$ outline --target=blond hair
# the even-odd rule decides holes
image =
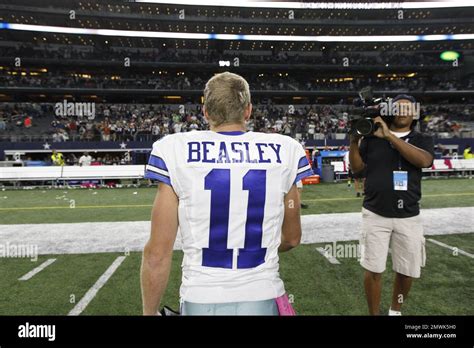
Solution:
[[[206,84],[204,91],[204,107],[208,114],[209,120],[212,125],[217,127],[223,124],[239,124],[244,122],[244,112],[251,102],[249,85],[245,79],[239,75],[227,72],[214,75]]]

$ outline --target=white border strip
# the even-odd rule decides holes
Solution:
[[[428,41],[463,40],[474,40],[474,34],[453,34],[419,35],[383,35],[361,36],[317,36],[295,35],[258,35],[236,34],[202,33],[167,32],[149,31],[102,29],[37,25],[10,23],[0,22],[0,29],[7,30],[30,31],[34,32],[87,35],[111,36],[124,37],[141,37],[152,38],[175,39],[193,39],[216,40],[271,41],[300,42],[405,42]]]
[[[471,258],[474,258],[474,255],[464,251],[456,247],[453,247],[446,244],[430,238],[431,239],[426,239],[429,241],[435,244],[445,248],[449,249],[454,252],[464,255]]]
[[[329,10],[346,9],[365,10],[376,9],[413,9],[436,8],[469,7],[474,6],[474,4],[471,0],[455,1],[434,1],[398,2],[361,2],[357,3],[345,2],[310,2],[306,3],[300,2],[276,1],[239,1],[237,4],[235,1],[215,0],[197,1],[185,0],[134,0],[138,3],[153,3],[157,4],[213,6],[260,8],[300,9],[325,9]]]
[[[110,278],[126,258],[125,256],[118,256],[114,261],[91,288],[87,292],[83,297],[76,305],[68,314],[70,316],[75,316],[80,315],[92,300],[96,296],[98,292],[105,284]]]
[[[315,249],[323,256],[332,264],[340,264],[340,262],[334,257],[327,252],[324,248],[320,247],[319,247]]]
[[[24,281],[25,281],[30,279],[37,274],[56,261],[55,257],[51,259],[49,259],[41,264],[41,265],[32,270],[17,280]]]

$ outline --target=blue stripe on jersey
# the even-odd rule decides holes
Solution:
[[[170,183],[170,178],[152,171],[150,170],[146,170],[145,172],[145,176],[143,176],[147,179],[157,180],[166,184],[170,186],[172,186],[171,181]]]
[[[299,161],[298,165],[298,169],[299,169],[308,165],[309,164],[308,160],[306,156],[303,156]]]
[[[151,171],[152,172],[163,176],[169,178],[169,176],[168,172],[165,172],[159,169],[149,165],[148,164],[145,170],[147,171]]]
[[[161,158],[155,155],[151,154],[149,159],[149,163],[148,164],[152,166],[160,169],[166,171],[168,171],[165,161]]]
[[[218,132],[219,134],[228,135],[234,136],[239,135],[245,134],[247,132],[241,131],[224,131],[222,132]]]
[[[297,175],[295,180],[294,183],[295,183],[300,180],[301,180],[306,177],[313,175],[314,175],[313,170],[311,169],[309,169]]]

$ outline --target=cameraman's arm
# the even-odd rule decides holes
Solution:
[[[350,146],[349,157],[350,167],[353,173],[357,173],[362,171],[365,167],[365,164],[361,156],[360,152],[359,143],[360,137],[352,136],[351,134],[350,139]]]
[[[431,166],[433,162],[433,156],[428,152],[424,150],[402,140],[392,134],[390,134],[386,139],[391,143],[396,150],[409,162],[413,165],[419,168],[427,168]]]
[[[380,138],[383,138],[389,141],[396,150],[409,162],[413,165],[419,168],[426,168],[431,166],[433,162],[433,155],[425,150],[408,143],[392,134],[389,129],[386,123],[379,116],[373,120],[379,125],[379,127],[374,134],[374,135]]]

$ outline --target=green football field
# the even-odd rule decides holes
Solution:
[[[117,253],[97,253],[91,254],[57,255],[42,255],[35,263],[28,259],[0,258],[0,315],[66,315],[96,282],[118,256],[125,255]],[[0,191],[0,224],[36,224],[62,222],[95,222],[140,221],[149,220],[150,211],[156,188],[129,188],[125,189],[60,189],[10,190]],[[281,254],[281,276],[299,314],[314,315],[363,315],[367,313],[362,281],[363,271],[355,258],[339,258],[340,265],[332,264],[316,251],[316,247],[324,247],[326,243],[302,245],[290,252]],[[427,243],[427,264],[420,279],[415,282],[402,312],[407,315],[474,315],[474,259],[432,243]],[[141,252],[131,252],[125,259],[118,269],[97,293],[82,313],[84,315],[137,315],[141,313],[139,274]],[[303,199],[309,206],[302,214],[360,212],[362,198],[356,198],[353,189],[344,184],[322,184],[304,188]],[[464,179],[424,180],[422,208],[474,207],[474,180]],[[175,251],[170,281],[163,303],[177,309],[182,252]],[[474,233],[433,236],[436,240],[474,254]],[[390,304],[392,274],[389,256],[383,284],[382,310],[386,312]],[[55,262],[27,281],[18,281],[20,277],[50,258],[56,258]],[[469,216],[453,216],[453,219],[473,219]]]

